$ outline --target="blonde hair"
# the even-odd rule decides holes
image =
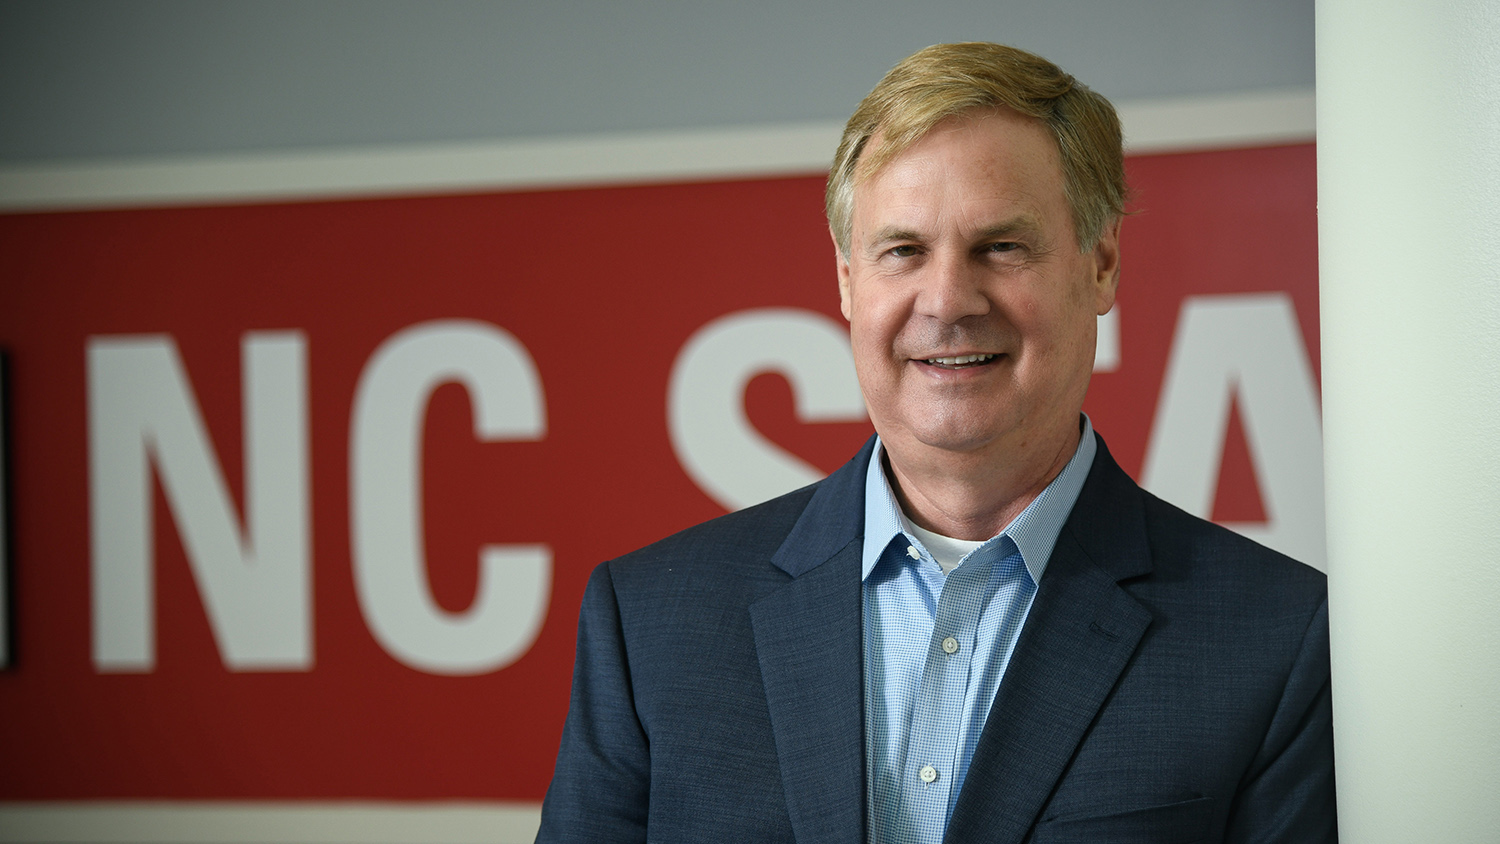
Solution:
[[[1046,59],[1016,48],[984,42],[933,45],[914,54],[893,67],[861,103],[847,123],[832,166],[825,193],[825,211],[841,254],[849,256],[854,188],[949,117],[975,109],[1002,106],[1042,121],[1058,143],[1066,197],[1081,251],[1091,250],[1109,224],[1123,214],[1126,195],[1120,122],[1111,104]],[[878,131],[882,141],[865,156],[869,141]]]

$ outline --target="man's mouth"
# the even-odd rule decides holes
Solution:
[[[950,369],[966,368],[986,364],[998,356],[994,353],[984,353],[945,357],[926,358],[923,362],[929,365]]]

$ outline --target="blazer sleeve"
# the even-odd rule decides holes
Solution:
[[[642,842],[646,840],[650,767],[647,736],[636,714],[618,602],[608,563],[596,567],[586,588],[580,613],[575,668],[570,703],[554,775],[544,801],[537,842]]]
[[[1333,738],[1330,685],[1328,613],[1326,597],[1310,621],[1270,726],[1252,767],[1247,772],[1230,813],[1225,842],[1336,843],[1338,838],[1336,817]]]

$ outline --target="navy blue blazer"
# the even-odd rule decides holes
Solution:
[[[1101,440],[1091,472],[1062,531],[982,734],[945,838],[953,842],[1151,842],[1319,842],[1336,840],[1325,581],[1319,572],[1173,507],[1140,489],[1115,463]],[[872,448],[869,443],[854,460],[820,483],[695,527],[595,569],[583,599],[571,703],[538,838],[541,842],[863,842],[866,834],[861,641],[861,564],[864,479]]]

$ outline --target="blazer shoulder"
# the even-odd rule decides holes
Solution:
[[[699,569],[705,567],[717,569],[753,561],[768,561],[780,546],[805,509],[818,487],[816,483],[767,501],[702,522],[602,564],[609,568],[615,579],[645,576],[662,569]]]
[[[1192,514],[1142,489],[1148,536],[1157,565],[1190,564],[1253,580],[1262,580],[1310,590],[1321,596],[1326,590],[1326,576],[1315,568],[1220,525]]]
[[[703,522],[607,563],[611,571],[649,572],[684,566],[716,575],[755,569],[756,565],[767,565],[784,576],[796,576],[828,559],[854,537],[862,527],[864,480],[875,442],[872,436],[861,450],[833,474],[817,482],[753,506]]]
[[[1310,611],[1326,598],[1326,578],[1320,571],[1231,530],[1191,514],[1141,488],[1115,462],[1100,437],[1095,463],[1068,524],[1092,558],[1133,591],[1159,589],[1203,596],[1234,595],[1264,609],[1270,604]]]

